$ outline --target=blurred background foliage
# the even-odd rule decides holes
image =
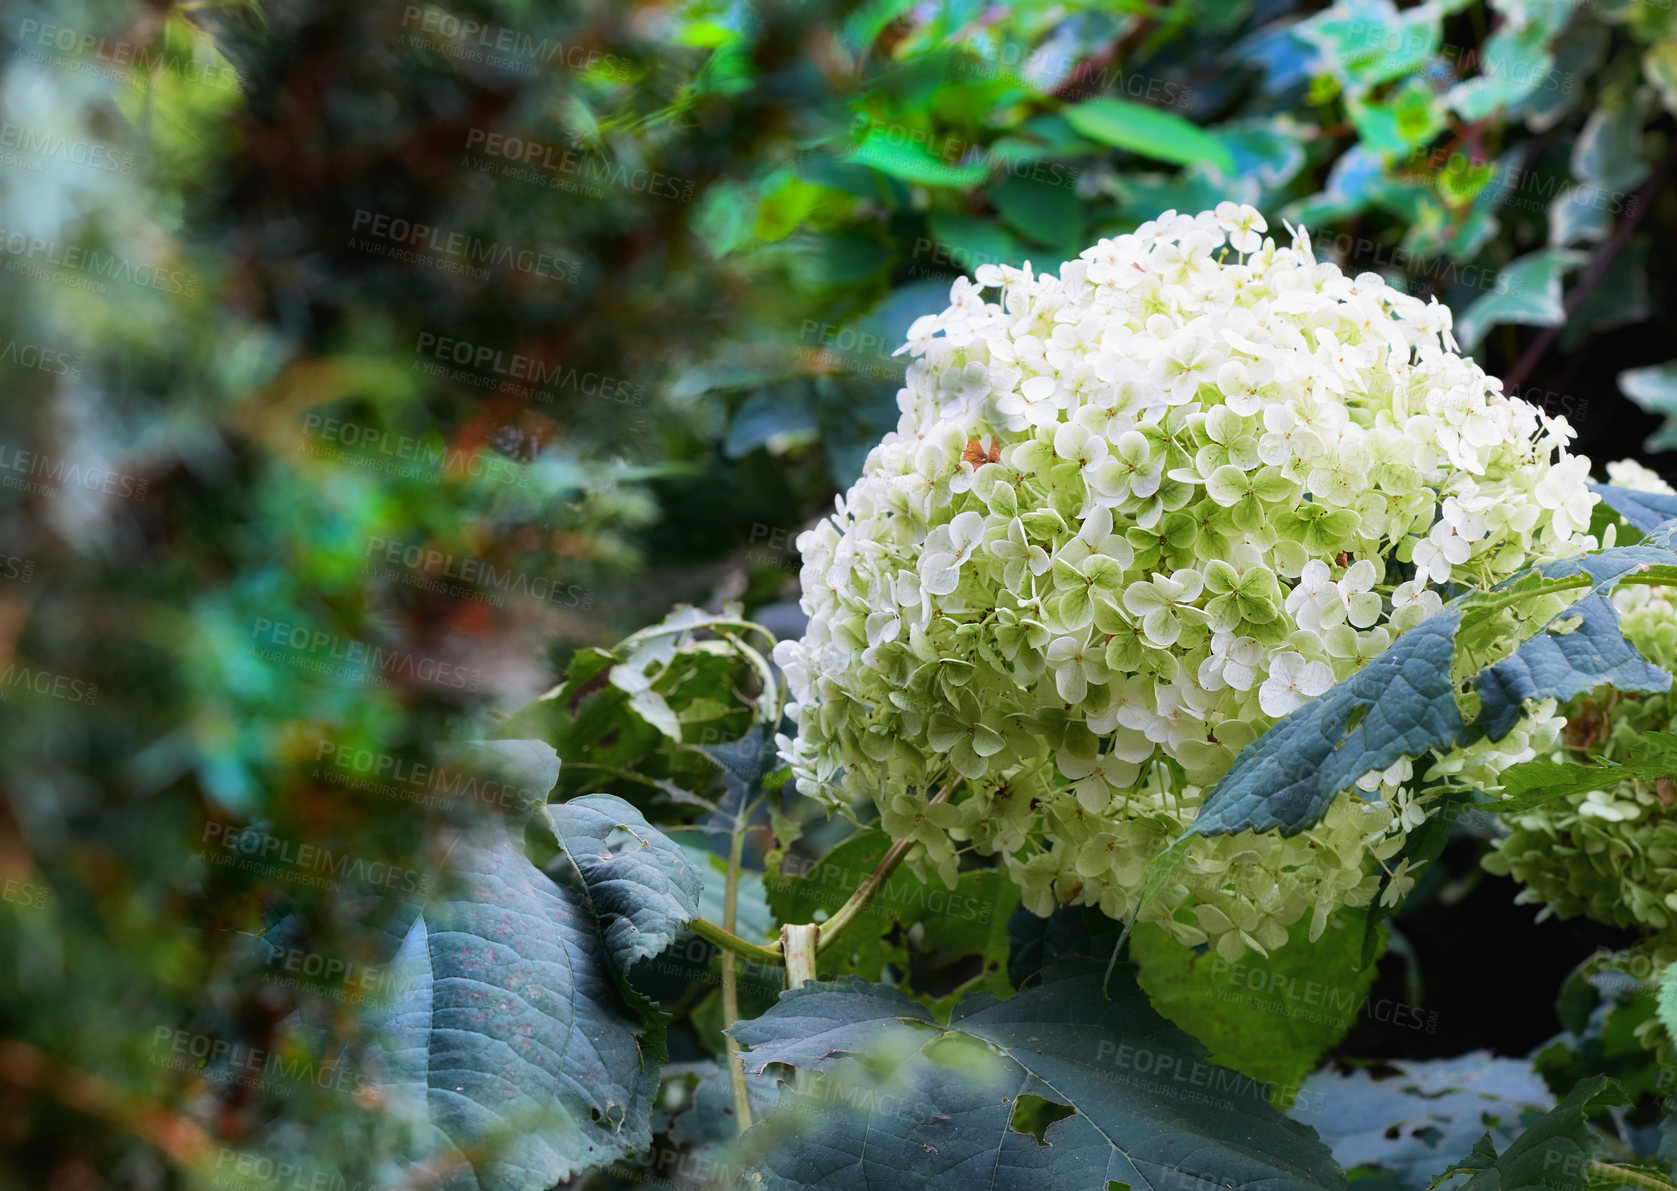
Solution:
[[[795,535],[855,476],[870,444],[896,421],[897,347],[913,317],[945,306],[950,280],[989,261],[1047,268],[1168,208],[1198,210],[1232,197],[1309,227],[1319,254],[1452,306],[1464,345],[1524,396],[1571,421],[1597,462],[1677,444],[1671,293],[1677,202],[1664,184],[1677,143],[1677,5],[1645,0],[1034,2],[569,2],[22,2],[0,18],[0,543],[0,881],[2,1189],[287,1185],[255,1155],[289,1154],[346,1187],[384,1143],[357,1009],[377,997],[390,903],[436,866],[481,799],[441,796],[427,774],[438,742],[481,735],[562,678],[573,656],[661,618],[673,603],[736,600],[780,632],[797,632]],[[1359,1026],[1345,1045],[1358,1054],[1516,1052],[1594,1019],[1576,995],[1557,1019],[1549,990],[1607,934],[1573,924],[1537,928],[1449,853],[1406,912],[1411,939],[1381,975],[1442,1008],[1437,1034]],[[1536,982],[1512,1013],[1480,999],[1480,965],[1517,957]],[[1466,955],[1447,921],[1466,906],[1509,923]]]

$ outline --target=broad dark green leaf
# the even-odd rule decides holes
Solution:
[[[1044,982],[1001,1002],[983,994],[961,1004],[947,1027],[895,990],[854,979],[790,991],[763,1017],[734,1027],[752,1071],[778,1062],[821,1075],[799,1089],[787,1088],[776,1111],[743,1138],[765,1188],[858,1187],[985,1189],[1172,1187],[1295,1191],[1343,1187],[1343,1177],[1313,1132],[1269,1108],[1266,1086],[1207,1061],[1203,1047],[1158,1016],[1127,973],[1114,980],[1111,1000],[1102,996],[1100,966],[1084,963],[1047,973]],[[1040,1100],[1073,1110],[1046,1126],[1041,1139],[1013,1128],[1017,1113],[1042,1120]]]
[[[1677,517],[1677,495],[1640,491],[1609,485],[1590,483],[1589,488],[1607,505],[1617,512],[1635,528],[1645,533],[1655,529],[1665,522]]]
[[[611,795],[589,795],[546,807],[547,818],[566,859],[581,879],[580,893],[596,919],[607,954],[617,972],[627,973],[637,961],[659,954],[674,941],[684,925],[696,916],[704,880],[678,845],[649,823],[628,803]]]
[[[627,970],[637,960],[661,951],[696,912],[700,881],[674,846],[622,800],[597,794],[548,809],[570,873],[558,883],[530,861],[517,829],[499,815],[489,816],[451,850],[443,893],[421,909],[392,968],[400,994],[386,1018],[386,1105],[412,1129],[416,1144],[405,1164],[426,1163],[439,1173],[438,1185],[463,1191],[536,1191],[637,1151],[650,1144],[650,1113],[663,1052],[657,1010],[627,989]],[[532,741],[495,742],[497,750],[533,756]],[[545,745],[548,785],[557,775],[557,759]]]
[[[1232,157],[1217,138],[1181,116],[1155,108],[1110,97],[1098,97],[1062,111],[1065,119],[1076,132],[1094,141],[1156,160],[1183,165],[1207,162],[1231,174],[1234,168]]]
[[[1404,634],[1358,672],[1276,723],[1245,749],[1207,797],[1192,828],[1195,834],[1207,835],[1252,830],[1278,830],[1289,836],[1315,825],[1334,797],[1364,774],[1461,739],[1466,730],[1457,707],[1450,672],[1461,609],[1448,607]],[[1352,727],[1354,712],[1362,718]]]
[[[1296,834],[1317,822],[1333,798],[1369,771],[1487,736],[1500,740],[1518,720],[1524,699],[1547,697],[1563,699],[1607,683],[1627,692],[1669,690],[1672,677],[1649,663],[1622,635],[1616,611],[1607,596],[1621,577],[1648,567],[1677,565],[1665,537],[1656,535],[1647,544],[1618,547],[1581,558],[1545,564],[1517,578],[1556,579],[1585,572],[1595,581],[1594,589],[1471,680],[1481,711],[1473,724],[1463,722],[1451,678],[1456,634],[1477,596],[1463,596],[1403,635],[1364,668],[1278,722],[1245,749],[1207,797],[1191,833],[1224,834],[1248,829]]]

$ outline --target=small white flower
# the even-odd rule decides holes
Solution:
[[[1283,717],[1302,706],[1310,699],[1325,692],[1333,683],[1333,672],[1324,662],[1307,660],[1298,652],[1286,651],[1271,659],[1269,676],[1260,687],[1259,700],[1263,714],[1276,718]]]

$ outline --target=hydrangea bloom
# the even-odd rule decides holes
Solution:
[[[1669,777],[1652,784],[1628,780],[1605,783],[1602,789],[1558,799],[1515,817],[1484,863],[1489,872],[1512,876],[1524,885],[1518,900],[1545,906],[1541,916],[1584,916],[1615,926],[1665,931],[1677,924],[1677,787]],[[1623,760],[1649,730],[1672,731],[1675,695],[1611,692],[1603,702],[1584,695],[1564,707],[1569,721],[1565,743],[1577,753]],[[1626,635],[1649,660],[1668,670],[1677,669],[1677,604],[1670,588],[1625,586],[1613,594]],[[1674,490],[1642,465],[1628,460],[1607,465],[1611,482],[1622,487],[1670,494]]]
[[[1268,725],[1354,671],[1441,605],[1440,586],[1492,584],[1531,562],[1589,548],[1588,461],[1566,453],[1570,427],[1513,398],[1454,347],[1448,310],[1314,259],[1305,233],[1279,248],[1256,210],[1226,204],[1195,217],[1171,212],[1048,273],[987,265],[952,285],[950,309],[913,324],[899,426],[875,447],[835,515],[799,538],[807,635],[776,650],[795,700],[796,739],[780,741],[801,790],[843,808],[872,800],[888,832],[917,841],[909,860],[952,880],[962,848],[1001,854],[1033,911],[1084,902],[1120,918],[1133,909],[1147,862],[1193,821],[1203,793]],[[1276,946],[1307,911],[1318,933],[1335,907],[1369,903],[1380,871],[1425,812],[1410,801],[1411,767],[1403,763],[1338,798],[1318,828],[1293,838],[1252,834],[1197,840],[1176,881],[1145,912],[1186,944],[1211,940],[1224,957]],[[1547,748],[1560,728],[1551,703],[1504,740],[1450,758],[1451,769],[1495,768]],[[935,791],[959,778],[960,795],[934,804]]]

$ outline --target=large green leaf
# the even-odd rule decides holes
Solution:
[[[902,135],[900,128],[872,130],[857,148],[843,159],[848,163],[865,166],[912,185],[966,189],[983,182],[989,173],[989,167],[982,160],[970,162],[947,161],[933,154],[921,143]]]
[[[662,1056],[661,1027],[650,1004],[627,991],[628,966],[665,948],[696,911],[700,882],[677,848],[620,799],[596,794],[548,809],[569,873],[558,883],[529,860],[516,827],[493,815],[451,849],[443,892],[417,916],[392,967],[396,986],[403,988],[386,1021],[387,1106],[416,1134],[407,1164],[425,1163],[438,1179],[432,1184],[462,1191],[537,1191],[650,1145],[650,1116]],[[548,786],[557,775],[557,759],[549,748]]]
[[[1272,1110],[1264,1085],[1207,1061],[1202,1047],[1156,1014],[1132,979],[1120,974],[1106,1000],[1099,966],[1081,963],[1049,972],[1044,982],[1001,1002],[983,994],[961,1004],[947,1027],[894,989],[854,979],[790,991],[764,1017],[734,1026],[752,1071],[777,1062],[820,1074],[797,1089],[787,1088],[777,1109],[743,1138],[765,1188],[856,1187],[983,1189],[1169,1187],[1296,1191],[1343,1187],[1343,1177],[1314,1132]],[[1015,1127],[1052,1117],[1040,1138]]]
[[[1677,517],[1677,497],[1666,493],[1638,491],[1615,486],[1590,483],[1589,487],[1603,502],[1596,507],[1599,513],[1604,506],[1619,514],[1634,530],[1646,533]],[[1624,384],[1627,373],[1620,373],[1619,381]],[[1597,532],[1592,518],[1592,533]],[[1677,371],[1672,378],[1677,383]],[[1623,525],[1619,531],[1623,540]]]
[[[1472,677],[1481,712],[1471,725],[1463,721],[1451,676],[1457,633],[1476,596],[1463,596],[1403,635],[1364,668],[1278,722],[1245,749],[1207,797],[1191,830],[1198,835],[1277,829],[1291,836],[1317,823],[1333,798],[1369,771],[1483,737],[1500,740],[1518,720],[1525,699],[1547,697],[1566,699],[1605,683],[1627,691],[1662,691],[1670,688],[1671,676],[1651,664],[1622,636],[1618,616],[1606,594],[1620,577],[1645,566],[1677,566],[1665,535],[1653,535],[1645,545],[1620,547],[1535,568],[1521,579],[1554,579],[1586,572],[1596,583],[1593,590],[1507,655]]]
[[[1502,774],[1505,798],[1477,807],[1500,815],[1524,811],[1557,798],[1607,789],[1610,785],[1626,779],[1639,779],[1651,783],[1677,770],[1677,735],[1649,731],[1624,761],[1591,765],[1543,760],[1534,760],[1511,767]]]
[[[1666,363],[1621,371],[1617,377],[1618,386],[1634,403],[1650,413],[1665,415],[1667,420],[1646,442],[1646,449],[1650,451],[1666,450],[1677,445],[1677,360]]]
[[[1559,325],[1565,317],[1562,282],[1563,274],[1587,261],[1586,254],[1572,249],[1546,248],[1526,255],[1508,265],[1498,277],[1496,287],[1473,301],[1455,321],[1454,333],[1465,351],[1473,349],[1491,326],[1506,323],[1541,326]]]
[[[1659,987],[1656,1012],[1661,1024],[1673,1040],[1677,1040],[1677,964],[1668,964],[1662,973]]]
[[[1363,958],[1366,910],[1346,908],[1333,917],[1318,940],[1308,939],[1310,919],[1302,919],[1291,928],[1289,941],[1266,958],[1252,954],[1232,965],[1213,952],[1198,955],[1152,924],[1140,924],[1130,937],[1130,956],[1139,966],[1138,980],[1157,1011],[1209,1047],[1211,1060],[1263,1082],[1277,1084],[1286,1100],[1360,1015],[1373,1010],[1365,1002],[1376,973],[1375,960]],[[1420,1026],[1421,1014],[1410,1007],[1385,1006],[1388,1017],[1399,1010]]]
[[[1064,110],[1063,116],[1075,131],[1091,140],[1148,158],[1183,165],[1207,162],[1231,174],[1234,169],[1233,158],[1217,138],[1180,116],[1155,108],[1110,97],[1098,97]]]

